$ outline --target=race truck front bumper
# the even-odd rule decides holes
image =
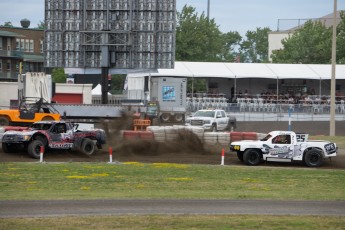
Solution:
[[[22,143],[30,140],[31,136],[32,135],[18,135],[8,134],[4,134],[2,138],[2,142],[5,143]]]

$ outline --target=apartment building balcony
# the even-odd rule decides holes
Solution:
[[[3,80],[10,81],[17,81],[18,79],[18,74],[20,73],[16,72],[0,72],[0,81],[5,81]]]
[[[0,58],[4,58],[17,59],[23,59],[24,52],[20,51],[12,50],[0,50]]]

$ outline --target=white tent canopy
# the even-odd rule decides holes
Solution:
[[[281,79],[331,79],[331,65],[325,64],[282,64],[260,63],[231,63],[209,62],[175,62],[175,69],[161,69],[149,71],[138,72],[133,74],[129,74],[129,76],[143,76],[147,75],[156,76],[175,76],[201,78],[209,77],[228,78],[258,78]],[[336,65],[336,79],[345,79],[345,65]]]
[[[99,84],[93,89],[92,90],[92,95],[102,95],[102,88],[101,84]],[[109,93],[108,91],[108,95],[112,95]]]
[[[129,77],[134,76],[167,76],[203,78],[207,77],[224,78],[255,78],[278,79],[308,79],[331,80],[331,64],[283,64],[261,63],[237,63],[215,62],[185,62],[175,61],[175,69],[129,69],[125,70],[121,69],[110,69],[110,74],[128,74]],[[65,73],[72,74],[101,74],[100,69],[94,68],[82,69],[84,68],[65,68]],[[336,79],[345,79],[345,65],[336,65]]]

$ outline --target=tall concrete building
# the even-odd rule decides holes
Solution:
[[[61,67],[68,68],[97,68],[106,67],[112,69],[145,69],[174,68],[175,52],[176,0],[55,0],[45,0],[45,13],[46,31],[45,37],[46,41],[45,46],[45,65],[49,68]]]

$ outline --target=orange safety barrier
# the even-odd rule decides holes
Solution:
[[[153,140],[154,138],[154,134],[150,131],[138,131],[139,137],[140,139],[149,140]]]
[[[134,130],[137,131],[138,129],[142,130],[146,130],[147,127],[151,125],[151,121],[149,120],[139,119],[135,119],[133,120]]]
[[[139,133],[135,131],[130,130],[126,130],[124,131],[123,132],[123,137],[125,140],[138,139],[139,137]]]
[[[243,132],[242,135],[243,140],[257,140],[257,133],[255,132]]]
[[[239,141],[244,139],[243,138],[242,132],[230,132],[230,140],[231,142],[235,141]]]

